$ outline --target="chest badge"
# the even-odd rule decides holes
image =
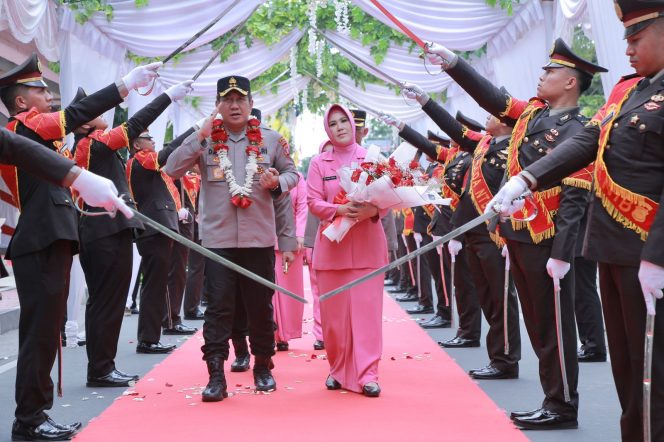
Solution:
[[[658,95],[653,95],[651,98],[652,101],[656,102],[660,102],[664,101],[664,95],[660,94],[656,94]]]
[[[635,114],[630,118],[629,123],[629,124],[633,126],[637,125],[640,120],[639,116],[636,114]]]
[[[653,101],[646,103],[644,106],[645,109],[650,112],[655,111],[661,108],[661,105],[660,105]]]

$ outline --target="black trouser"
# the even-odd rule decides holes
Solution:
[[[416,260],[411,260],[402,266],[403,270],[401,273],[401,279],[404,287],[411,288],[417,283],[417,275]],[[401,253],[399,257],[404,256],[409,253],[414,251],[416,247],[413,234],[405,235],[405,243],[402,236],[402,241],[399,242]]]
[[[406,263],[399,266],[399,286],[409,288],[407,287],[412,287],[413,283],[411,272],[410,274],[411,265],[414,265],[412,261]],[[408,249],[406,247],[406,243],[402,235],[398,235],[397,240],[397,258],[400,258],[408,253]]]
[[[187,277],[186,269],[189,252],[189,248],[177,242],[174,242],[171,254],[171,263],[170,270],[168,274],[167,291],[168,300],[164,312],[162,323],[163,328],[171,328],[176,325],[181,323],[182,319],[180,315]],[[179,234],[188,239],[193,240],[193,224],[179,222]]]
[[[465,247],[458,254],[454,263],[455,269],[454,281],[455,291],[455,297],[459,320],[456,336],[466,339],[475,340],[479,340],[481,336],[481,310],[478,297],[475,290],[473,279],[469,277],[470,271],[467,259]],[[445,254],[450,255],[445,243],[443,249]],[[451,255],[450,258],[450,272],[451,274]]]
[[[433,253],[430,251],[412,260],[415,270],[418,294],[418,304],[425,306],[433,306],[432,283],[432,272],[431,267],[429,264],[430,259],[424,256],[425,255]],[[422,240],[419,246],[420,248],[432,241],[431,235],[426,234],[422,234]],[[416,243],[413,237],[411,252],[415,250]]]
[[[546,245],[538,245],[508,240],[507,244],[511,263],[511,268],[521,305],[525,324],[534,350],[539,360],[539,375],[545,398],[541,407],[568,417],[576,418],[579,398],[577,390],[578,380],[577,339],[574,312],[574,266],[560,282],[560,301],[562,333],[565,363],[571,403],[566,403],[564,399],[562,376],[559,357],[555,313],[553,280],[547,273],[546,264],[551,255],[551,248]]]
[[[437,303],[436,314],[441,317],[448,320],[451,318],[451,310],[448,297],[451,293],[451,287],[448,272],[445,272],[445,281],[446,287],[443,286],[443,279],[441,273],[441,263],[440,256],[435,248],[421,255],[421,266],[425,267],[430,275],[433,279],[437,298]],[[422,247],[432,242],[432,237],[428,235],[423,235]],[[428,288],[432,287],[429,281]],[[445,293],[449,294],[446,297]]]
[[[171,254],[173,246],[173,240],[160,234],[141,237],[136,241],[138,250],[142,258],[141,266],[143,274],[143,281],[140,296],[140,305],[138,325],[138,341],[150,344],[159,342],[161,334],[161,325],[164,314],[167,297],[167,283],[168,273],[171,266]]]
[[[497,247],[488,234],[472,233],[465,233],[465,246],[470,272],[481,307],[489,326],[486,338],[487,351],[491,365],[501,370],[508,372],[518,370],[518,363],[521,357],[521,349],[518,302],[513,282],[508,275],[508,294],[507,335],[509,343],[509,351],[505,355],[504,302],[505,272],[505,259],[501,254],[501,249]]]
[[[184,297],[183,308],[185,315],[194,315],[198,310],[200,303],[204,285],[205,256],[190,250],[188,257],[187,274]],[[199,245],[201,242],[199,238],[195,236],[195,240]]]
[[[600,263],[599,268],[601,294],[613,375],[615,384],[622,410],[620,422],[622,441],[643,441],[643,382],[646,311],[640,284],[638,278],[638,267],[622,266]],[[651,405],[651,421],[652,441],[664,441],[664,301],[657,302],[652,364]]]
[[[404,266],[402,265],[403,266],[396,267],[392,269],[386,273],[386,277],[390,279],[394,282],[398,282],[401,278],[400,273],[400,268]],[[397,251],[388,251],[388,262],[394,262],[397,258]]]
[[[17,404],[15,416],[18,421],[29,426],[41,425],[46,419],[45,411],[53,407],[53,383],[50,375],[59,345],[60,331],[66,308],[74,242],[67,240],[57,240],[43,250],[12,258],[12,262],[20,306],[19,329],[19,342],[16,375],[15,399]]]
[[[138,270],[136,275],[135,282],[132,293],[131,297],[132,299],[132,305],[137,305],[136,301],[142,285],[143,268],[142,264],[142,258],[139,258],[141,261],[140,261]]]
[[[237,302],[242,301],[248,318],[249,338],[252,354],[263,356],[274,356],[274,339],[272,298],[274,291],[229,269],[214,261],[206,258],[205,273],[208,300],[203,331],[205,343],[202,347],[203,359],[208,360],[215,357],[220,357],[224,360],[228,359],[229,349],[228,339],[231,337]],[[215,253],[273,282],[275,257],[273,247],[265,248],[242,248],[210,249]]]
[[[598,352],[596,353],[606,354],[606,348],[603,319],[602,314],[602,309],[597,288],[597,263],[586,259],[582,257],[577,257],[574,262],[575,284],[575,312],[578,330],[579,339],[582,344],[583,349]]]
[[[88,359],[88,377],[102,377],[115,369],[115,360],[128,289],[130,285],[133,256],[132,232],[129,228],[114,234],[81,245],[80,260],[88,288],[89,295],[85,311],[86,347]]]

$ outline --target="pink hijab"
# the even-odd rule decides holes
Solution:
[[[332,104],[328,109],[325,114],[324,119],[324,125],[325,129],[330,141],[334,147],[335,150],[352,150],[354,147],[359,146],[356,142],[355,131],[356,130],[355,123],[352,113],[348,109],[343,106],[339,104]],[[351,132],[352,140],[348,145],[344,146],[339,146],[334,143],[331,130],[329,126],[329,120],[330,114],[335,110],[339,110],[343,112],[348,118],[351,124]]]

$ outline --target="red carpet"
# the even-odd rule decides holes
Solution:
[[[514,428],[507,417],[483,392],[391,298],[386,298],[384,316],[384,352],[380,367],[381,398],[374,399],[350,392],[327,391],[324,386],[328,365],[323,351],[312,351],[313,336],[308,333],[301,339],[290,341],[291,352],[279,352],[275,358],[278,391],[268,394],[253,394],[251,372],[226,374],[232,396],[219,403],[201,403],[200,393],[207,381],[207,374],[200,350],[202,335],[196,335],[149,373],[133,388],[129,389],[75,438],[77,442],[130,441],[244,440],[313,441],[396,441],[423,440],[431,437],[431,428],[445,428],[443,441],[512,441],[527,440],[520,431]],[[413,421],[426,424],[412,429]],[[310,304],[304,316],[311,317]],[[312,329],[308,320],[304,330]]]

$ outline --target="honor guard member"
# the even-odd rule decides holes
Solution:
[[[479,225],[464,235],[470,274],[473,280],[481,307],[489,326],[486,342],[490,363],[484,368],[469,371],[470,376],[477,379],[505,379],[518,377],[518,365],[521,355],[518,304],[512,280],[508,282],[508,290],[505,296],[505,258],[501,255],[506,252],[504,240],[496,233],[489,233],[486,225]],[[459,112],[456,120],[417,85],[406,85],[408,97],[417,100],[429,117],[458,143],[460,148],[472,154],[471,164],[467,180],[452,219],[452,228],[457,228],[482,214],[488,202],[499,189],[506,169],[508,143],[512,129],[491,116],[487,117],[487,132],[484,136],[477,130],[482,128]],[[506,321],[504,302],[506,296],[508,303]]]
[[[182,209],[180,195],[172,179],[164,170],[167,159],[183,141],[186,133],[176,138],[159,152],[155,152],[155,143],[147,130],[130,141],[132,158],[127,162],[126,172],[130,191],[139,211],[143,214],[169,229],[178,232],[178,221],[186,215]],[[145,226],[145,230],[140,233],[136,241],[137,248],[141,256],[141,267],[143,278],[141,288],[136,353],[151,354],[170,353],[176,346],[160,344],[161,327],[169,297],[167,291],[168,275],[171,268],[173,245],[174,241],[150,226]]]
[[[85,320],[88,358],[87,387],[128,387],[130,382],[138,379],[137,375],[129,375],[116,369],[115,359],[127,292],[131,281],[134,229],[143,229],[142,223],[135,219],[128,219],[124,217],[94,216],[82,215],[79,221],[81,265],[85,274],[89,295],[86,306]],[[183,98],[191,86],[189,81],[170,88],[122,124],[108,131],[105,121],[99,116],[75,131],[74,157],[78,166],[112,180],[121,195],[129,195],[124,159],[120,156],[119,151],[129,146],[129,140],[137,137],[169,106],[172,100]],[[85,91],[80,87],[73,102],[77,102],[86,97]],[[136,207],[131,200],[128,205]],[[84,206],[85,211],[93,211]]]
[[[584,248],[585,257],[599,262],[599,281],[613,375],[622,410],[620,422],[622,441],[644,441],[643,397],[644,341],[647,314],[656,314],[652,360],[651,395],[651,441],[664,440],[664,305],[660,300],[655,307],[655,298],[661,298],[664,284],[664,212],[659,210],[664,201],[664,157],[662,153],[664,140],[664,1],[630,1],[620,0],[615,3],[618,16],[625,26],[626,52],[636,73],[622,78],[614,87],[605,104],[578,135],[557,147],[551,154],[525,168],[523,172],[509,180],[493,201],[507,209],[511,200],[527,186],[533,189],[545,188],[570,173],[594,161],[594,186]]]
[[[16,229],[8,248],[6,257],[12,260],[21,310],[19,322],[19,348],[15,397],[17,404],[12,432],[13,439],[63,438],[71,436],[80,428],[80,424],[60,425],[51,420],[45,412],[53,404],[53,385],[50,374],[60,342],[60,332],[64,316],[72,257],[78,250],[78,219],[69,189],[57,186],[20,169],[3,166],[2,174],[21,213]],[[7,128],[11,131],[35,141],[52,150],[69,155],[63,144],[63,136],[121,102],[132,88],[146,85],[156,74],[155,70],[161,63],[136,68],[119,81],[58,112],[51,112],[52,97],[43,79],[37,55],[33,54],[24,63],[0,77],[0,97],[11,115]]]
[[[533,199],[536,209],[527,208],[519,212],[518,218],[500,225],[501,235],[506,238],[513,275],[530,339],[539,360],[540,379],[545,397],[541,408],[532,411],[514,412],[510,416],[518,427],[531,429],[550,429],[577,428],[578,400],[578,364],[576,350],[577,344],[573,296],[573,275],[568,275],[574,256],[574,250],[580,222],[587,204],[590,172],[583,168],[561,181],[552,183],[535,194]],[[508,149],[507,177],[517,175],[521,170],[547,154],[563,141],[580,132],[587,119],[579,114],[578,96],[589,87],[594,73],[607,71],[579,57],[570,50],[561,39],[557,39],[550,55],[550,60],[539,80],[536,97],[527,102],[515,99],[483,78],[466,62],[444,47],[437,45],[430,49],[429,60],[439,65],[487,111],[514,128]],[[560,298],[561,321],[560,326],[564,351],[562,365],[559,354],[555,308],[556,290]],[[523,214],[534,214],[536,210],[536,216],[527,222]],[[567,378],[567,387],[563,381],[563,370]]]
[[[269,280],[274,281],[274,263],[275,227],[273,199],[297,185],[298,177],[289,150],[288,142],[276,132],[249,119],[253,102],[248,78],[230,75],[217,81],[217,92],[220,99],[216,111],[221,115],[221,119],[210,117],[200,130],[190,136],[168,161],[166,169],[171,176],[179,177],[197,163],[201,170],[200,222],[202,246]],[[275,390],[276,384],[271,372],[275,344],[274,339],[272,298],[273,291],[211,260],[206,260],[206,283],[208,287],[208,307],[205,313],[203,356],[210,376],[208,385],[202,394],[203,401],[219,401],[228,395],[223,366],[229,355],[229,346],[238,291],[246,310],[249,326],[249,339],[255,359],[253,371],[257,391]]]

